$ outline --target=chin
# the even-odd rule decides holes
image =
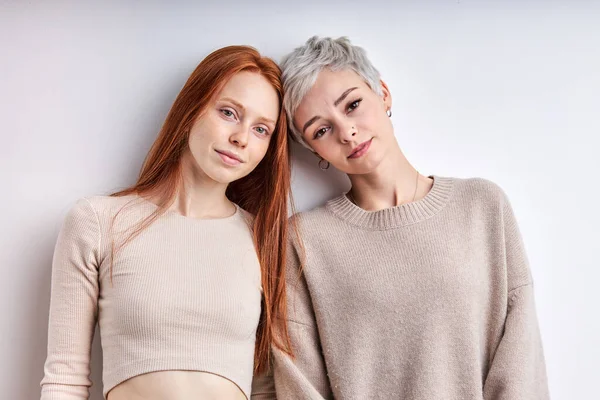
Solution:
[[[216,167],[218,168],[211,168],[211,170],[205,171],[206,176],[211,180],[217,183],[224,184],[228,184],[238,179],[241,174],[231,173],[234,171],[229,171],[223,168]]]
[[[223,184],[229,184],[240,179],[244,177],[246,175],[240,174],[224,174],[215,179],[215,181],[216,181]]]
[[[344,172],[349,175],[360,175],[369,174],[375,172],[377,168],[381,163],[382,159],[383,158],[379,156],[374,154],[373,155],[369,155],[358,162],[350,162],[355,165],[353,165]]]
[[[228,184],[235,181],[243,178],[249,175],[253,170],[236,170],[226,169],[216,172],[213,179],[214,180],[220,183],[224,183]]]
[[[344,172],[348,175],[366,175],[372,173],[376,169],[372,168],[368,168],[364,167],[366,168],[355,168],[350,171],[346,172]]]

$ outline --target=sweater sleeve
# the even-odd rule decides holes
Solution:
[[[504,195],[503,204],[503,215],[505,250],[507,278],[508,283],[507,306],[507,311],[502,339],[495,353],[484,386],[484,400],[540,399],[549,399],[549,395],[544,357],[535,307],[533,285],[528,262],[520,232],[513,212],[508,199]]]
[[[293,359],[277,349],[273,347],[274,361],[274,374],[276,391],[279,398],[288,400],[325,399],[333,399],[318,334],[315,316],[307,284],[303,274],[300,274],[300,263],[297,251],[293,246],[288,246],[288,258],[286,268],[287,274],[288,329],[295,358]]]
[[[48,351],[44,369],[44,376],[41,382],[41,400],[72,400],[89,399],[89,388],[92,384],[90,377],[91,346],[97,317],[97,304],[99,291],[98,276],[98,254],[100,243],[100,230],[97,215],[88,200],[80,199],[66,217],[58,237],[53,258],[48,336]]]
[[[276,400],[277,398],[275,390],[274,378],[273,376],[272,369],[266,373],[262,375],[253,376],[251,396],[251,400]]]

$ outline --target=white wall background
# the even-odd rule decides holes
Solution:
[[[498,182],[510,196],[521,226],[535,278],[537,302],[553,399],[567,400],[597,398],[600,325],[599,214],[598,163],[600,86],[600,3],[589,1],[471,1],[467,0],[406,2],[345,0],[317,6],[318,1],[271,2],[231,0],[207,2],[111,1],[3,1],[0,5],[0,188],[0,245],[0,386],[3,399],[37,399],[45,358],[52,251],[63,216],[76,199],[85,195],[107,193],[133,183],[142,161],[178,91],[199,61],[215,48],[231,44],[251,44],[276,60],[312,35],[347,36],[366,49],[394,94],[393,119],[400,146],[421,172],[463,177],[482,176]],[[321,203],[347,187],[344,177],[334,171],[320,172],[314,157],[300,148],[295,148],[294,194],[300,211]],[[101,399],[101,351],[97,336],[94,347],[92,399]]]

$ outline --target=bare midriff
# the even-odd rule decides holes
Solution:
[[[107,400],[194,400],[200,399],[207,400],[247,400],[245,394],[237,385],[227,378],[209,372],[193,371],[179,371],[158,371],[136,376],[119,384],[108,393]]]

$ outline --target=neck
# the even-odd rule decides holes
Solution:
[[[357,175],[348,175],[352,185],[350,197],[359,207],[369,211],[376,211],[416,201],[424,197],[432,187],[433,180],[420,174],[407,160],[397,144],[389,150],[382,161],[372,173]]]
[[[185,154],[182,159],[182,179],[174,201],[169,208],[174,211],[184,216],[200,219],[215,218],[224,218],[232,215],[235,211],[235,207],[231,201],[226,197],[226,191],[228,184],[217,182],[206,175],[195,163],[191,154]]]

